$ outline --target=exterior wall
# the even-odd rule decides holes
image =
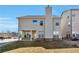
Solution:
[[[75,10],[71,9],[73,10],[69,10],[63,13],[61,17],[61,33],[62,37],[67,37],[65,36],[69,33],[72,38],[72,34],[79,34],[79,27],[78,29],[79,25],[79,10],[73,9]]]
[[[20,19],[19,22],[20,22],[19,25],[19,29],[22,30],[37,30],[41,31],[43,27],[44,26],[40,26],[39,24],[41,20],[44,21],[44,19],[38,19],[40,18],[36,19],[29,19],[25,18],[27,19]],[[34,25],[33,20],[37,20],[37,23],[35,24]]]
[[[23,34],[23,30],[31,30],[29,33],[31,33],[32,36],[32,34],[31,31],[34,30],[36,30],[35,37],[38,38],[39,38],[40,33],[42,36],[43,34],[43,38],[49,39],[53,39],[54,37],[54,35],[56,35],[60,36],[59,32],[60,34],[60,28],[59,30],[60,26],[60,19],[61,21],[60,17],[54,16],[56,17],[52,16],[52,7],[48,7],[50,6],[46,7],[45,11],[46,9],[46,13],[45,16],[27,16],[19,17],[18,19],[19,25],[18,23],[19,27],[19,31],[22,36]],[[37,23],[35,24],[34,25],[32,21],[34,20],[37,20]],[[43,26],[40,26],[40,21],[43,21]],[[58,27],[57,25],[56,27],[56,23],[59,23]]]
[[[40,26],[40,21],[44,21],[44,19],[42,18],[20,18],[19,21],[19,30],[22,36],[22,30],[36,30],[36,35],[35,33],[36,37],[37,39],[39,36],[39,34],[43,34],[44,36],[44,25],[42,26]],[[33,23],[33,20],[37,20],[37,22],[35,23]]]
[[[31,19],[28,19],[28,20],[27,19],[21,19],[19,20],[20,23],[19,23],[19,30],[32,30],[34,28],[32,27],[32,20]],[[27,20],[27,21],[26,21]]]
[[[79,34],[79,10],[72,10],[72,33],[74,33]]]
[[[43,34],[41,35],[45,36],[45,32],[45,30],[48,30],[48,32],[46,32],[47,33],[51,32],[50,30],[51,29],[47,27],[47,29],[45,28],[45,24],[46,26],[48,22],[46,23],[44,23],[46,21],[44,16],[42,19],[41,17],[37,18],[33,18],[29,17],[30,18],[19,18],[19,22],[18,20],[19,26],[19,31],[21,35],[23,35],[22,32],[24,30],[36,30],[36,38],[39,38],[39,35]],[[57,34],[59,37],[60,33],[59,35],[60,29],[59,30],[60,26],[60,19],[61,21],[60,17],[55,17],[57,16],[54,17],[53,15],[52,21],[52,25],[51,25],[53,29],[52,31],[53,32],[49,35],[53,34],[52,36],[53,38],[54,33],[55,32],[59,32]],[[43,22],[43,26],[40,26],[40,21],[44,21]],[[37,24],[36,22],[34,25],[33,20],[37,20]],[[59,23],[59,26],[56,26],[56,23]],[[46,38],[48,37],[43,37]],[[48,25],[49,25],[49,24],[48,23]],[[49,36],[49,38],[50,38],[50,37]]]
[[[61,16],[61,23],[60,27],[61,37],[66,37],[66,34],[70,34],[71,32],[71,11],[67,11],[63,12],[63,14]]]
[[[52,7],[47,6],[49,7],[46,8],[46,12],[45,16],[40,16],[42,17],[38,16],[27,16],[18,18],[19,22],[19,30],[22,35],[22,30],[36,30],[36,38],[39,38],[39,34],[43,34],[44,36],[44,38],[49,38],[50,39],[54,38],[54,35],[59,35],[59,38],[66,37],[67,37],[67,34],[70,35],[71,38],[73,33],[78,33],[79,35],[79,27],[78,29],[79,25],[79,10],[68,10],[63,12],[61,16],[62,17],[56,17],[52,16]],[[34,20],[37,20],[37,23],[35,24],[34,25],[32,21]],[[43,23],[43,26],[40,26],[40,22],[42,19]],[[56,23],[59,23],[58,27],[57,25],[56,27]]]
[[[60,24],[61,18],[59,17],[53,17],[53,26],[52,24],[53,28],[53,37],[56,36],[58,36],[60,39]],[[58,25],[55,24],[58,23]]]

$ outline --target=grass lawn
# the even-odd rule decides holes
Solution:
[[[19,41],[13,42],[1,47],[0,50],[0,52],[4,52],[9,51],[15,49],[21,48],[25,48],[26,46],[26,48],[31,47],[43,47],[45,49],[55,49],[68,48],[72,48],[74,46],[70,45],[69,45],[63,42],[65,41],[61,40],[55,40],[53,41]]]

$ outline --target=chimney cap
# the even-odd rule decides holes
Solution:
[[[50,7],[50,5],[47,5],[47,7]]]
[[[47,8],[52,7],[49,5],[47,5]]]

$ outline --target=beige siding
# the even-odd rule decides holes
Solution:
[[[52,17],[52,21],[49,22],[49,20],[48,19],[45,19],[45,17],[41,18],[40,16],[39,18],[32,17],[32,18],[30,17],[28,18],[27,16],[26,18],[19,18],[19,31],[22,31],[22,30],[36,30],[37,32],[36,33],[37,37],[39,34],[44,34],[45,35],[46,34],[47,35],[48,34],[50,36],[51,35],[51,37],[53,37],[53,34],[54,32],[58,32],[58,35],[60,35],[59,33],[60,33],[60,21],[61,20],[60,17],[56,17],[56,16],[54,16]],[[33,22],[32,22],[33,20],[37,20],[37,24],[33,24]],[[40,26],[40,22],[41,20],[43,21],[43,26]],[[58,22],[59,23],[59,26],[56,26],[56,22]],[[45,38],[48,38],[47,36]],[[22,32],[21,32],[22,35]],[[50,28],[52,28],[50,29]],[[51,29],[53,29],[51,30]],[[50,33],[52,33],[50,34]],[[44,23],[45,22],[45,23]],[[49,37],[50,38],[50,37]]]
[[[79,10],[73,10],[72,13],[73,14],[72,19],[72,31],[75,32],[79,34]]]
[[[73,32],[74,33],[77,34],[75,33],[79,34],[79,10],[69,10],[65,12],[64,12],[61,17],[61,34],[63,38],[64,36],[65,38],[66,34],[70,33],[72,37]],[[70,22],[70,27],[69,25]]]
[[[18,20],[21,22],[19,24],[20,30],[31,30],[32,28],[32,20],[28,19],[26,22],[26,19],[22,19]]]
[[[65,13],[64,11],[61,17],[61,21],[60,28],[61,35],[62,37],[66,37],[66,34],[69,33],[70,33],[71,29],[70,30],[70,25],[69,24],[71,20],[70,21],[71,16],[70,18],[71,14],[70,16],[71,11],[66,11]]]

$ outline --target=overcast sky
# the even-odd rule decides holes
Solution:
[[[18,20],[15,18],[17,17],[31,15],[45,15],[45,9],[46,5],[0,5],[0,32],[7,32],[5,31],[17,32],[18,30]],[[52,8],[52,15],[60,16],[61,14],[64,10],[73,9],[79,9],[79,6],[77,5],[73,6],[75,5],[70,6],[68,5],[61,5],[63,6],[59,5],[53,5]]]

